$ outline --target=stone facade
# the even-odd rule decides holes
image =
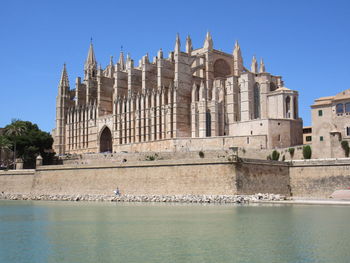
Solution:
[[[334,96],[318,98],[312,106],[312,147],[313,151],[312,156],[314,158],[334,158],[345,157],[344,152],[341,146],[341,140],[350,141],[350,88]]]
[[[127,148],[139,149],[143,147],[128,147],[137,144],[151,144],[157,141],[229,136],[237,138],[231,146],[264,149],[302,144],[302,121],[298,115],[298,92],[285,88],[281,77],[266,72],[264,63],[261,59],[260,68],[254,56],[250,70],[244,67],[240,47],[237,41],[232,55],[213,48],[213,40],[208,32],[202,48],[193,49],[190,37],[186,39],[186,51],[181,51],[180,36],[176,38],[174,51],[169,53],[168,59],[164,57],[162,50],[158,51],[157,55],[151,63],[147,54],[141,59],[137,68],[129,55],[125,59],[122,51],[118,62],[114,63],[112,57],[109,65],[104,69],[98,67],[92,43],[84,67],[84,79],[76,78],[75,89],[70,89],[66,67],[64,66],[58,89],[56,105],[56,127],[53,132],[54,138],[54,148],[57,154],[104,152],[117,152]]]

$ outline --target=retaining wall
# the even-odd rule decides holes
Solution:
[[[236,162],[218,159],[201,159],[197,160],[156,161],[97,165],[71,165],[43,166],[34,171],[22,171],[27,174],[17,174],[16,171],[0,172],[0,190],[7,193],[40,194],[92,194],[111,195],[117,186],[122,194],[141,195],[224,195],[245,194],[262,192],[289,195],[289,192],[285,186],[286,176],[280,172],[281,166],[275,165],[270,167],[266,165],[259,167],[258,163],[240,165]],[[244,179],[245,171],[249,171],[248,176]]]

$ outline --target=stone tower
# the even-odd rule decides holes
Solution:
[[[56,128],[55,145],[56,153],[61,154],[65,153],[65,128],[67,112],[68,108],[70,105],[70,100],[69,91],[70,89],[68,76],[66,68],[66,64],[64,64],[62,72],[60,81],[58,87],[58,94],[56,98]]]

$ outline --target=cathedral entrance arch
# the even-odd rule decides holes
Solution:
[[[112,152],[112,135],[110,129],[108,127],[104,127],[101,133],[100,138],[100,152]]]

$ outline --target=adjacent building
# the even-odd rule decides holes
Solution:
[[[193,48],[191,38],[187,36],[184,51],[181,47],[180,36],[176,37],[174,50],[165,57],[161,48],[151,62],[148,53],[140,60],[137,67],[129,54],[125,59],[122,51],[116,64],[111,57],[109,65],[104,68],[98,65],[91,42],[84,68],[84,78],[76,77],[74,88],[70,87],[66,66],[64,65],[58,89],[56,104],[56,127],[53,132],[54,138],[54,148],[57,154],[103,152],[117,152],[136,144],[141,146],[137,149],[149,149],[149,145],[184,140],[190,145],[193,139],[205,139],[204,147],[218,141],[217,138],[229,138],[231,146],[268,149],[302,144],[302,122],[298,114],[298,92],[285,87],[281,77],[268,73],[262,58],[259,66],[257,60],[254,56],[249,69],[244,66],[241,49],[237,41],[231,54],[215,49],[211,35],[207,33],[203,46],[197,49]]]
[[[350,89],[338,93],[336,96],[323,97],[316,99],[314,103],[311,107],[312,111],[312,151],[313,149],[312,158],[334,158],[345,157],[343,148],[342,150],[341,141],[350,141]]]

